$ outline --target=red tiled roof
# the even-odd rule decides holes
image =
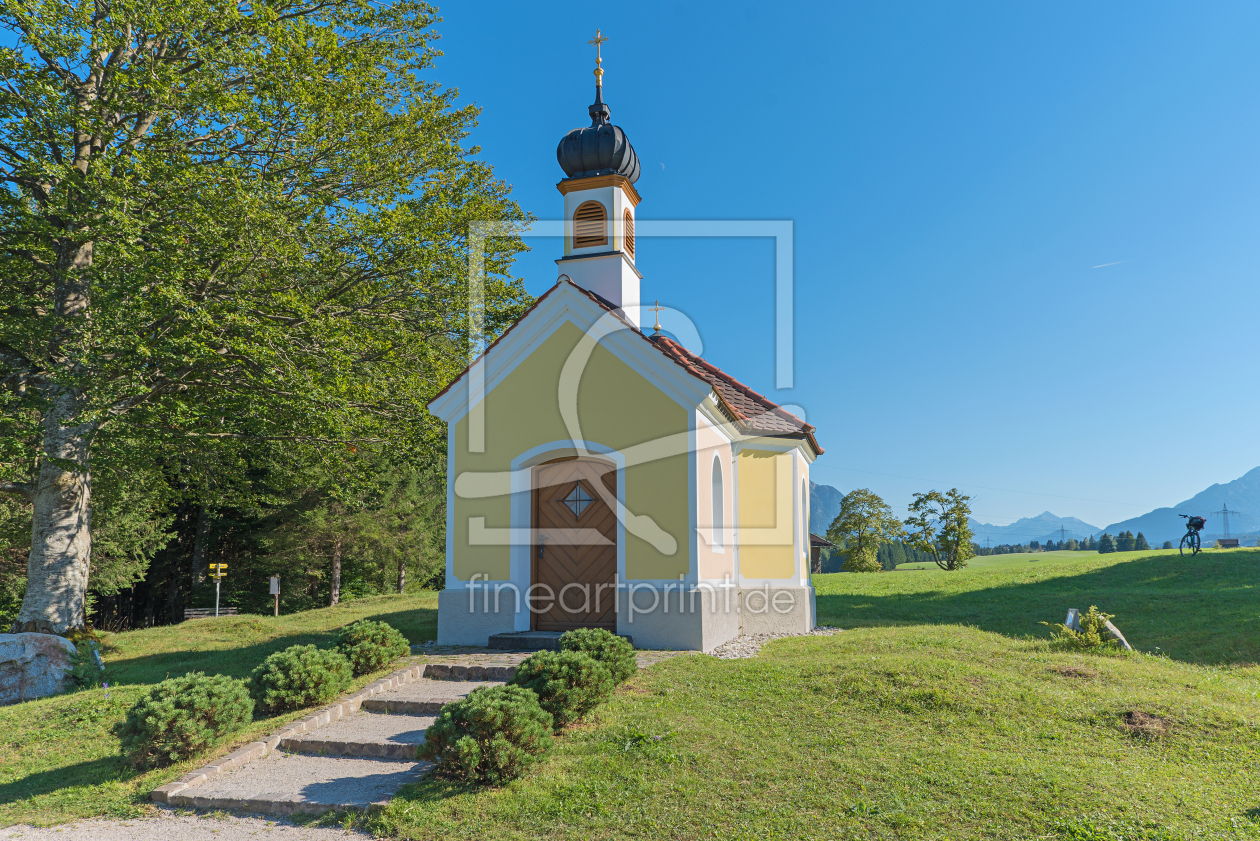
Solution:
[[[693,375],[709,383],[741,430],[749,434],[806,438],[818,454],[823,453],[814,436],[814,427],[729,375],[668,337],[657,335],[646,338],[669,358]]]
[[[824,453],[814,435],[814,427],[669,338],[662,335],[647,336],[621,315],[613,304],[606,299],[567,280],[561,280],[541,296],[478,357],[478,362],[562,283],[567,283],[605,310],[613,314],[629,327],[633,333],[649,343],[666,357],[692,375],[708,383],[713,389],[733,423],[745,434],[773,437],[805,438],[817,454]],[[439,398],[466,374],[471,364],[432,400]]]

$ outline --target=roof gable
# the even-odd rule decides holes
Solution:
[[[813,434],[816,428],[664,335],[646,336],[618,313],[616,307],[602,297],[567,280],[561,280],[540,297],[480,355],[428,404],[431,411],[449,423],[455,421],[469,410],[469,374],[478,366],[484,366],[484,391],[490,391],[554,330],[548,327],[566,319],[587,332],[600,323],[604,324],[599,342],[682,405],[697,406],[711,388],[724,412],[741,433],[755,436],[805,438],[816,454],[824,453]]]
[[[567,281],[560,281],[540,297],[481,354],[428,404],[429,410],[448,423],[455,423],[469,411],[475,380],[481,379],[480,391],[489,392],[500,383],[553,334],[561,323],[570,322],[589,335],[597,338],[599,345],[609,351],[680,405],[693,409],[703,401],[709,389],[674,366],[667,364],[631,323],[622,318],[608,302]]]

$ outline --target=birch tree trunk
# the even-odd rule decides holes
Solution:
[[[192,587],[199,587],[203,582],[208,571],[207,562],[209,524],[207,506],[200,505],[191,558],[191,573]]]
[[[342,540],[339,536],[334,539],[333,546],[333,550],[330,593],[330,607],[338,604],[339,598],[342,558]]]

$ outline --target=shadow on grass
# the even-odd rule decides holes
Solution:
[[[154,654],[131,657],[110,663],[109,678],[112,685],[120,686],[152,683],[194,671],[245,678],[267,655],[294,645],[314,644],[322,648],[330,648],[336,644],[338,628],[325,631],[297,631],[253,644],[224,649],[205,649],[181,648]],[[404,610],[375,613],[361,618],[387,622],[399,630],[413,643],[435,638],[437,608],[410,608]],[[274,629],[267,625],[272,617],[256,617],[257,626],[241,627],[242,636],[265,633]],[[252,618],[242,616],[232,618],[237,625]],[[193,620],[197,622],[209,622],[214,620]]]
[[[0,803],[7,804],[52,793],[71,787],[85,788],[103,784],[129,781],[142,773],[130,768],[120,756],[109,756],[34,773],[0,785]]]
[[[955,592],[945,578],[934,579],[947,586],[931,591],[889,594],[851,593],[817,596],[818,623],[852,627],[917,624],[962,624],[1010,636],[1048,636],[1050,630],[1037,624],[1041,621],[1062,622],[1069,608],[1087,609],[1091,604],[1115,616],[1114,622],[1136,649],[1198,664],[1239,664],[1260,662],[1260,553],[1219,553],[1189,559],[1178,556],[1151,556],[1076,575],[1063,575],[1037,581]]]

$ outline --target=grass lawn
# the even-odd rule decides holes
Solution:
[[[501,789],[487,791],[426,777],[362,823],[381,835],[420,839],[512,838],[603,839],[708,838],[945,839],[1061,839],[1065,841],[1179,841],[1260,837],[1260,550],[1204,553],[1192,562],[1164,552],[1094,555],[963,570],[817,576],[819,622],[847,629],[837,636],[777,640],[752,660],[721,661],[701,656],[674,658],[639,674],[584,723],[562,734],[552,751],[522,778]],[[0,823],[37,819],[48,823],[78,814],[135,814],[147,790],[184,769],[130,778],[113,757],[117,742],[107,732],[129,700],[89,724],[75,723],[84,693],[1,710]],[[240,619],[274,629],[264,641],[247,629],[238,641],[162,628],[136,634],[169,634],[134,643],[115,638],[132,683],[180,672],[191,662],[241,675],[250,669],[231,653],[244,647],[254,659],[274,647],[330,631],[351,618],[307,613],[308,626],[279,631],[259,617]],[[1060,621],[1068,608],[1091,604],[1111,613],[1141,654],[1108,656],[1056,651],[1038,620]],[[415,605],[412,640],[432,635],[433,597],[351,605],[361,615],[395,615]],[[1130,712],[1154,717],[1144,730],[1125,723]]]
[[[1136,649],[1198,664],[1260,663],[1260,549],[1208,550],[1191,559],[1169,550],[1108,554],[1063,552],[988,556],[962,570],[949,573],[938,568],[877,574],[841,573],[815,576],[819,623],[843,627],[939,624],[961,624],[1014,637],[1047,633],[1039,621],[1062,622],[1069,608],[1087,609],[1091,604],[1115,616],[1114,622]],[[1000,561],[988,567],[979,561]]]
[[[968,560],[967,569],[973,571],[1019,567],[1029,564],[1041,564],[1052,565],[1062,563],[1076,563],[1086,559],[1098,559],[1098,553],[1090,551],[1063,551],[1015,553],[974,557]],[[901,572],[913,570],[939,570],[938,566],[933,562],[904,563],[898,566],[896,571]],[[1155,554],[1164,554],[1171,551],[1176,555],[1176,550],[1153,550],[1140,553],[1131,553],[1145,556]]]
[[[0,826],[18,822],[48,824],[90,815],[136,816],[147,810],[147,792],[205,763],[207,756],[168,768],[139,774],[127,767],[118,756],[118,738],[110,732],[148,685],[192,670],[246,677],[268,654],[295,644],[333,645],[337,628],[361,618],[384,620],[395,626],[414,643],[436,637],[436,593],[372,597],[331,608],[275,618],[268,616],[228,617],[107,635],[103,648],[111,687],[52,697],[0,709]],[[222,751],[227,752],[298,716],[290,712],[283,716],[257,721]],[[358,678],[356,685],[368,684],[380,674]]]
[[[563,734],[551,754],[523,778],[500,790],[472,789],[430,778],[406,790],[367,825],[382,835],[420,839],[493,838],[609,838],[1050,839],[1105,841],[1260,838],[1260,583],[1260,552],[1205,553],[1191,562],[1159,551],[1123,554],[1067,553],[1051,562],[976,565],[966,571],[817,575],[819,622],[848,628],[838,636],[777,640],[753,660],[720,661],[705,657],[677,658],[638,675],[585,725]],[[1107,609],[1137,648],[1161,653],[1105,656],[1054,651],[1039,620],[1061,620],[1068,607]],[[1125,723],[1132,711],[1156,717],[1170,729],[1165,733],[1137,732]]]

